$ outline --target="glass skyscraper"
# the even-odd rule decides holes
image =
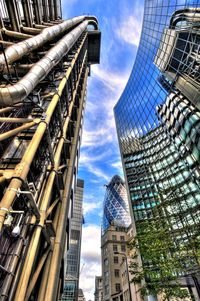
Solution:
[[[130,202],[133,212],[137,233],[140,229],[143,221],[150,225],[153,221],[160,220],[160,226],[166,229],[172,240],[176,255],[180,257],[180,274],[185,276],[192,275],[196,283],[199,276],[199,257],[200,195],[199,165],[200,153],[199,132],[200,118],[199,104],[200,60],[200,0],[146,0],[141,38],[135,63],[130,78],[122,95],[114,109],[119,142],[125,175],[129,190]]]
[[[128,200],[127,195],[125,184],[123,180],[117,175],[115,175],[106,187],[106,191],[104,199],[103,212],[103,220],[102,231],[103,233],[108,229],[111,224],[114,224],[123,227],[127,227],[130,225],[131,221],[129,210]]]

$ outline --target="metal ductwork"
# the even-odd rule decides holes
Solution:
[[[45,44],[45,43],[50,41],[62,34],[67,30],[73,26],[84,20],[88,20],[90,22],[88,23],[93,22],[97,25],[97,21],[95,17],[83,16],[79,16],[81,17],[76,17],[65,21],[62,23],[44,29],[41,33],[34,37],[26,40],[24,41],[11,46],[5,50],[5,57],[3,53],[0,56],[0,68],[3,69],[6,65],[6,63],[10,64],[19,59],[30,52],[30,50],[32,51],[40,47]],[[6,61],[5,59],[6,56]]]
[[[45,56],[35,64],[25,76],[15,84],[11,86],[11,85],[0,89],[0,106],[7,106],[15,104],[24,100],[33,90],[38,83],[45,77],[46,77],[53,67],[58,64],[58,63],[66,53],[70,50],[81,34],[87,27],[90,21],[85,21],[82,23],[61,39],[56,46],[49,50]],[[22,56],[25,53],[21,52]]]

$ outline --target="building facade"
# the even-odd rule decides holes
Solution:
[[[133,286],[130,282],[128,267],[129,254],[128,249],[128,245],[133,235],[130,213],[126,189],[124,181],[119,176],[115,175],[106,187],[103,210],[103,220],[101,242],[102,269],[103,291],[103,301],[131,301],[131,293],[136,296]]]
[[[104,233],[101,238],[102,269],[103,289],[103,301],[129,301],[136,300],[141,301],[142,299],[140,294],[138,291],[139,287],[134,285],[131,281],[132,277],[129,270],[130,260],[130,255],[129,244],[133,237],[133,230],[131,224],[128,228],[119,226],[112,224]]]
[[[95,301],[103,301],[103,281],[102,276],[95,276],[95,291],[94,296]]]
[[[200,148],[199,143],[199,124],[200,120],[199,101],[199,31],[200,5],[199,1],[158,1],[146,0],[145,4],[143,24],[139,48],[133,69],[130,78],[124,91],[114,110],[117,129],[124,171],[129,192],[129,199],[133,214],[137,234],[144,230],[144,226],[159,229],[167,232],[163,240],[168,238],[168,249],[164,250],[179,266],[175,272],[177,276],[191,277],[199,292],[198,278],[200,274],[199,255],[200,238],[198,229],[200,224],[199,215],[200,194],[199,167]],[[145,264],[145,254],[141,254],[144,266]]]
[[[83,216],[83,199],[84,185],[84,181],[80,179],[77,179],[73,208],[70,230],[69,247],[67,251],[66,268],[66,274],[64,286],[64,293],[61,300],[75,301],[79,300],[78,299],[79,277],[80,269],[80,265],[81,243],[82,232]]]
[[[83,120],[86,99],[87,79],[92,64],[99,63],[100,49],[100,35],[97,18],[88,16],[77,17],[65,21],[61,19],[61,12],[60,1],[36,1],[0,0],[0,9],[1,46],[0,53],[0,153],[0,282],[0,300],[31,300],[54,301],[59,299],[63,291],[65,274],[66,276],[65,251],[68,246],[76,180]]]
[[[102,231],[103,233],[108,229],[110,225],[114,223],[116,225],[124,227],[128,227],[130,225],[131,221],[128,201],[126,189],[124,181],[117,175],[115,175],[111,180],[107,186],[106,184],[106,190],[104,199],[103,210],[103,218]]]

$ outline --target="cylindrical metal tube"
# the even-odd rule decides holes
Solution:
[[[2,141],[11,137],[17,134],[23,130],[28,129],[34,126],[35,124],[35,122],[30,122],[28,123],[27,123],[14,129],[13,129],[2,134],[0,134],[0,141]]]
[[[62,242],[65,241],[66,231],[65,233],[66,223],[66,219],[69,203],[68,201],[70,197],[71,189],[70,189],[72,181],[75,161],[77,149],[78,135],[79,135],[80,125],[82,117],[82,110],[84,102],[84,98],[86,86],[86,82],[88,73],[88,68],[86,71],[83,90],[81,98],[81,102],[78,116],[76,128],[74,138],[75,144],[72,143],[71,156],[69,164],[66,178],[68,183],[65,185],[65,189],[63,193],[63,201],[61,207],[57,230],[56,232],[57,234],[55,239],[54,246],[49,273],[49,278],[47,282],[47,287],[45,296],[44,301],[51,301],[56,300],[56,293],[57,293],[59,270],[64,250],[64,246]]]
[[[6,4],[9,17],[11,24],[13,30],[19,32],[21,31],[20,28],[19,18],[17,9],[16,2],[15,0],[5,0]]]
[[[41,80],[47,76],[50,71],[62,58],[72,47],[77,40],[87,27],[88,25],[88,21],[85,21],[82,23],[65,36],[51,49],[47,53],[41,60],[37,62],[31,70],[17,83],[11,86],[11,85],[0,89],[0,105],[5,106],[9,106],[22,101],[30,94],[35,87]],[[23,48],[19,48],[19,52],[23,52]]]
[[[26,34],[19,32],[8,30],[4,28],[2,31],[4,35],[5,34],[7,36],[22,40],[28,39],[33,37],[31,36],[33,35]],[[2,66],[1,63],[1,56],[3,55],[0,55],[0,67]],[[9,52],[9,49],[10,47],[5,50]],[[5,65],[5,57],[4,60],[3,65]],[[16,43],[15,45],[17,45]]]
[[[53,0],[48,0],[49,4],[49,17],[51,21],[55,20],[54,11],[54,4]]]
[[[24,18],[25,20],[26,26],[31,27],[33,27],[33,20],[31,15],[30,6],[30,0],[23,0],[21,1],[22,5],[24,14]]]
[[[41,24],[42,22],[41,12],[40,9],[39,3],[38,1],[40,0],[33,0],[33,5],[35,17],[35,20],[37,24]]]
[[[54,15],[56,21],[58,18],[58,11],[57,2],[59,1],[55,0],[53,1],[54,3]]]
[[[8,35],[12,36],[17,37],[16,34],[18,34],[18,38],[27,36],[27,40],[16,44],[6,49],[5,54],[7,61],[8,64],[10,64],[16,60],[18,60],[24,55],[25,55],[30,52],[30,48],[32,51],[43,45],[47,42],[57,37],[61,34],[65,33],[70,27],[74,26],[84,20],[95,22],[98,27],[96,17],[80,16],[82,17],[76,17],[65,21],[57,25],[54,25],[50,27],[44,29],[41,33],[34,37],[28,36],[30,35],[21,34],[22,36],[21,37],[19,33],[14,32],[5,30],[2,32]],[[0,67],[2,68],[6,65],[5,58],[3,54],[1,54],[0,57]],[[29,40],[28,37],[32,37]]]
[[[43,10],[43,21],[45,22],[49,22],[49,9],[48,0],[42,0]]]

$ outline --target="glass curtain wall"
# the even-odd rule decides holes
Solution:
[[[135,63],[130,78],[122,95],[114,109],[118,135],[124,169],[129,191],[130,201],[134,216],[137,232],[141,229],[141,225],[145,220],[147,228],[154,221],[159,221],[159,227],[163,227],[172,240],[173,248],[169,253],[174,252],[180,260],[179,273],[185,275],[199,276],[200,224],[200,181],[199,177],[200,141],[199,137],[200,117],[200,86],[200,0],[146,0],[141,38]]]

